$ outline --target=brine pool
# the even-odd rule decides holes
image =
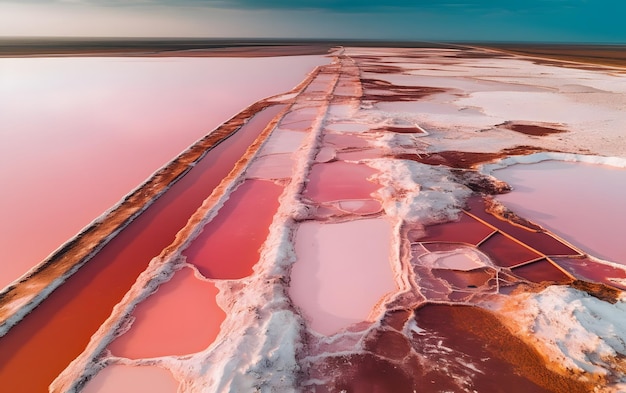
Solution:
[[[493,175],[513,186],[513,191],[497,197],[504,205],[519,215],[536,223],[553,232],[592,256],[626,265],[626,247],[623,242],[623,225],[626,214],[626,205],[623,200],[626,195],[626,169],[594,164],[550,160],[531,164],[519,164],[493,171]]]

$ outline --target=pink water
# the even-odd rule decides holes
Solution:
[[[184,355],[202,351],[212,344],[219,332],[221,323],[225,319],[226,315],[216,302],[217,289],[213,283],[201,280],[195,277],[192,269],[185,268],[175,274],[173,278],[159,287],[157,292],[139,304],[131,315],[136,318],[130,330],[112,342],[108,347],[114,355],[133,359],[175,355]]]
[[[377,172],[377,171],[365,165],[349,163],[339,161],[330,163],[321,163],[313,165],[309,174],[309,181],[304,191],[303,195],[317,202],[327,202],[344,199],[371,199],[370,194],[374,192],[379,188],[379,184],[366,180]]]
[[[152,173],[195,141],[246,106],[264,97],[285,92],[303,80],[307,72],[329,60],[321,56],[288,56],[271,58],[1,58],[0,64],[0,213],[0,289],[41,261],[65,241],[118,201]]]
[[[300,225],[297,231],[295,242],[297,260],[293,266],[289,294],[295,305],[302,310],[312,329],[322,334],[330,335],[357,322],[367,320],[370,313],[383,296],[396,288],[390,263],[391,253],[391,225],[385,219],[370,219],[350,221],[336,224],[325,224],[317,222],[307,222]]]
[[[253,268],[259,258],[259,250],[267,237],[273,217],[279,206],[278,198],[285,188],[270,181],[248,179],[239,186],[230,196],[215,218],[205,225],[202,232],[183,253],[187,258],[188,262],[194,264],[205,277],[216,279],[238,279],[248,276],[253,272]]]
[[[291,154],[283,153],[279,154],[274,154],[266,156],[258,157],[254,161],[246,171],[246,178],[265,179],[284,179],[289,178],[292,176],[295,163]]]
[[[9,390],[30,392],[44,391],[56,376],[82,351],[92,335],[109,315],[113,306],[118,303],[153,257],[157,255],[173,241],[174,237],[213,189],[230,171],[236,162],[273,117],[283,109],[283,105],[277,105],[258,113],[239,131],[211,150],[201,161],[113,239],[83,267],[56,290],[16,326],[0,339],[0,386]]]
[[[626,170],[613,168],[607,166],[553,161],[547,161],[536,164],[517,165],[493,172],[495,176],[507,182],[514,188],[513,192],[497,197],[501,202],[518,214],[543,226],[594,256],[620,263],[626,264],[626,248],[623,241],[624,235],[623,223],[626,216],[626,205],[623,200],[626,193]]]
[[[81,393],[136,393],[140,392],[161,393],[176,393],[180,384],[175,380],[170,372],[162,368],[155,366],[140,366],[110,365],[102,370],[90,381],[86,385]]]

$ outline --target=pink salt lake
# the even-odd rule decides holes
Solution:
[[[494,176],[509,183],[513,188],[513,192],[497,197],[501,202],[519,215],[545,227],[593,256],[624,264],[626,264],[626,248],[623,243],[623,220],[626,215],[626,206],[623,200],[626,193],[626,170],[600,165],[554,161],[545,161],[540,163],[517,165],[494,171]]]
[[[376,191],[380,187],[376,184],[365,179],[376,173],[376,170],[362,164],[356,164],[339,161],[337,162],[316,164],[312,166],[309,176],[309,181],[303,195],[317,202],[328,202],[338,200],[363,199],[370,198],[370,194]]]
[[[198,139],[246,106],[264,97],[285,92],[302,81],[304,75],[318,65],[329,62],[322,56],[287,56],[271,58],[6,58],[0,59],[0,184],[4,185],[0,199],[0,260],[12,262],[0,264],[0,289],[41,261],[65,241],[118,201],[152,173]]]
[[[355,323],[367,320],[374,307],[384,295],[395,290],[396,286],[390,262],[392,230],[389,222],[384,219],[366,219],[333,224],[314,222],[305,222],[298,227],[295,242],[297,260],[293,266],[289,294],[296,306],[302,310],[312,330],[325,335],[331,335]]]

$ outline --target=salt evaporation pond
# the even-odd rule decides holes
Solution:
[[[183,177],[108,243],[90,260],[4,336],[0,338],[0,377],[5,387],[17,388],[24,387],[33,391],[46,387],[69,362],[82,351],[91,336],[108,316],[112,308],[124,295],[152,258],[156,256],[173,241],[176,234],[186,223],[189,217],[229,172],[249,146],[273,118],[283,109],[284,105],[274,105],[258,113],[237,132],[214,148]],[[36,366],[39,371],[26,380],[19,376]]]
[[[130,330],[115,340],[109,345],[109,349],[114,355],[132,359],[174,355],[183,355],[201,351],[212,344],[219,331],[220,325],[225,317],[225,313],[217,304],[215,298],[218,292],[214,284],[198,278],[190,268],[184,268],[174,274],[172,279],[159,287],[157,292],[139,304],[133,312],[134,320]]]
[[[312,329],[322,334],[330,335],[357,322],[367,320],[370,313],[383,296],[396,288],[390,262],[391,252],[391,227],[385,219],[371,219],[332,224],[323,224],[315,222],[305,223],[298,228],[295,244],[295,248],[298,260],[294,265],[291,275],[290,295],[295,304],[302,309],[308,320]]]
[[[501,202],[519,215],[531,220],[559,235],[593,256],[619,263],[626,264],[626,249],[623,244],[623,220],[626,215],[626,206],[623,199],[626,194],[626,170],[603,165],[597,165],[550,160],[532,164],[519,164],[494,171],[494,176],[509,183],[514,191],[497,197]]]
[[[261,58],[171,58],[121,57],[0,58],[0,184],[4,185],[0,199],[0,260],[12,262],[0,264],[0,289],[22,275],[119,200],[156,170],[208,132],[250,104],[268,96],[284,93],[302,81],[303,77],[316,66],[329,62],[324,56],[285,56]]]
[[[147,366],[137,367],[121,365],[113,365],[106,368],[90,381],[82,391],[85,393],[128,393],[139,392],[164,393],[174,393],[178,391],[179,384],[173,377],[169,371],[155,366]]]

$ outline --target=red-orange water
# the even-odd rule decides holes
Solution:
[[[453,242],[466,243],[476,245],[488,236],[494,232],[494,230],[465,214],[460,214],[459,221],[435,225],[427,227],[425,236],[420,237],[421,232],[409,232],[409,240],[423,242]]]
[[[203,231],[183,253],[187,257],[187,261],[195,265],[205,277],[216,279],[238,279],[251,275],[253,267],[259,259],[259,250],[268,235],[271,222],[279,206],[278,199],[284,188],[270,181],[249,179],[239,186],[220,210],[215,218],[204,227]]]
[[[195,277],[192,269],[185,268],[175,274],[173,278],[159,287],[158,291],[137,306],[132,315],[136,318],[130,330],[112,342],[108,347],[114,355],[133,359],[175,355],[183,355],[198,352],[206,348],[213,343],[219,332],[220,326],[226,315],[216,302],[217,289],[213,283],[204,281]]]
[[[84,348],[92,335],[109,315],[113,306],[117,304],[152,258],[173,241],[175,235],[186,223],[189,217],[229,171],[267,124],[284,107],[280,105],[271,107],[256,115],[242,129],[212,150],[189,172],[108,244],[82,268],[71,277],[16,326],[0,339],[0,385],[5,391],[30,393],[47,391],[48,385]]]

